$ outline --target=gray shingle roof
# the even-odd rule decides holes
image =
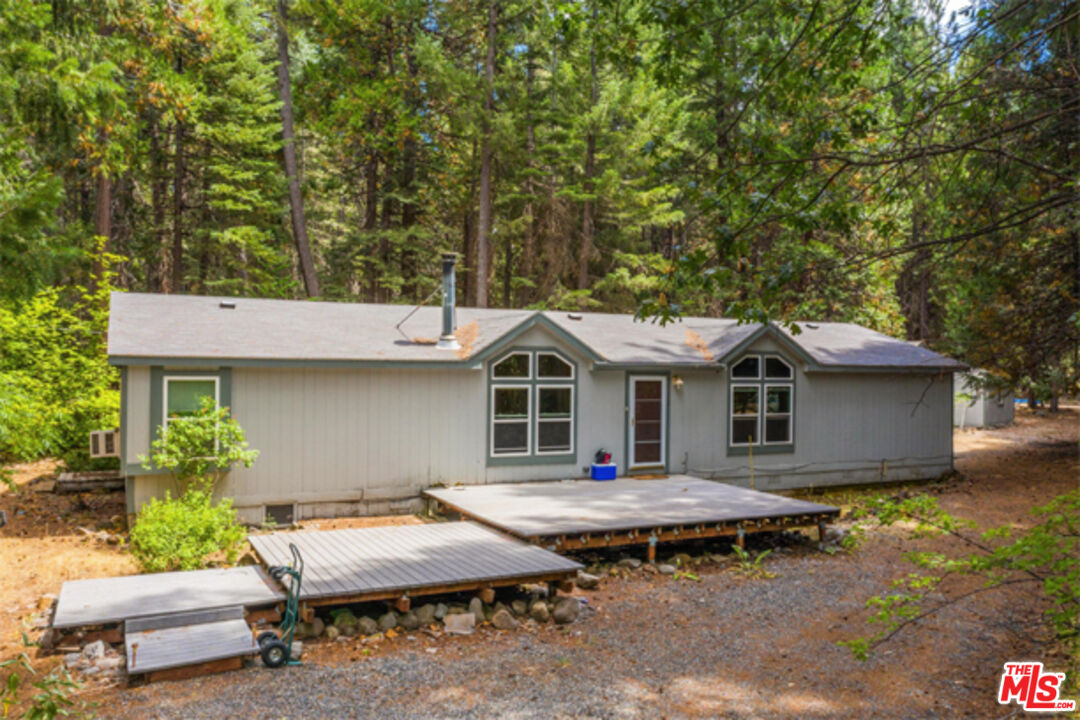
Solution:
[[[583,313],[572,318],[568,313],[458,307],[457,312],[458,337],[463,347],[457,351],[439,350],[431,344],[439,335],[441,311],[438,307],[422,307],[398,330],[394,328],[411,310],[410,306],[130,293],[113,293],[111,300],[108,352],[113,361],[184,359],[319,362],[417,362],[452,363],[474,358],[514,330],[530,322],[549,323],[589,349],[600,362],[630,365],[683,366],[716,363],[764,329],[762,325],[740,325],[732,319],[690,318],[664,326],[635,320],[632,315]],[[799,335],[773,328],[778,337],[794,342],[813,363],[824,367],[962,369],[964,365],[929,350],[855,325],[842,323],[802,323]],[[220,306],[223,299],[236,304],[231,310]]]

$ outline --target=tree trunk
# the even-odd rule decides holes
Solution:
[[[595,202],[592,196],[594,189],[596,142],[596,128],[591,123],[587,131],[583,189],[586,195],[583,207],[581,244],[579,248],[577,285],[578,289],[587,289],[589,281],[588,264],[594,250],[595,221],[594,214]],[[592,36],[590,50],[590,113],[596,106],[598,98],[596,44],[598,8],[594,3],[592,18]]]
[[[175,145],[173,208],[172,280],[171,287],[172,292],[183,292],[184,288],[184,227],[183,223],[185,176],[186,171],[185,148],[185,127],[182,121],[177,120],[174,133]]]
[[[374,301],[377,285],[377,269],[374,260],[374,248],[371,244],[377,224],[378,161],[373,149],[368,156],[365,174],[365,196],[364,219],[363,227],[368,255],[368,263],[367,267],[368,281],[367,300]]]
[[[492,156],[492,132],[494,109],[494,87],[498,6],[495,0],[489,0],[487,28],[487,49],[484,67],[485,81],[485,94],[482,132],[476,253],[475,303],[477,307],[488,307],[489,279],[491,270],[490,253],[490,236],[492,225],[492,198],[491,194]]]
[[[471,302],[475,296],[476,238],[475,227],[475,214],[473,210],[473,200],[476,188],[477,143],[474,139],[470,155],[469,174],[469,189],[464,208],[462,228],[463,232],[463,249],[467,271],[461,279],[462,295],[466,303]]]
[[[521,272],[524,277],[535,283],[536,253],[536,239],[534,213],[534,200],[535,186],[532,174],[532,159],[536,151],[535,129],[532,110],[533,94],[533,85],[535,70],[532,54],[531,46],[527,54],[526,67],[526,175],[524,186],[525,202],[523,211],[524,235]],[[523,307],[528,304],[533,294],[527,285],[523,284],[518,294],[518,304]]]
[[[289,67],[289,44],[287,25],[288,0],[278,0],[278,24],[277,37],[278,59],[278,86],[281,108],[284,164],[288,185],[293,234],[306,292],[309,297],[320,296],[320,288],[308,237],[298,171],[294,132],[293,107]]]
[[[169,260],[166,224],[166,211],[168,188],[166,173],[167,162],[161,141],[160,115],[155,112],[150,127],[151,197],[154,246],[154,258],[148,271],[148,289],[164,293],[169,293],[169,279],[168,272]]]
[[[418,145],[414,136],[411,132],[404,142],[403,153],[403,168],[401,180],[402,201],[401,222],[402,228],[407,231],[411,230],[417,222],[419,208],[417,204],[415,181],[418,158]],[[405,281],[403,290],[407,298],[415,302],[421,301],[421,287],[418,276],[416,239],[415,234],[408,232],[401,254],[401,270]],[[409,105],[413,113],[418,115],[421,111],[421,99],[417,93],[419,69],[414,55],[410,50],[406,55],[406,65],[409,77],[409,84],[407,94]],[[414,30],[410,28],[409,36]]]
[[[94,233],[95,237],[105,239],[99,250],[95,244],[93,265],[93,277],[91,281],[91,287],[96,288],[98,280],[102,277],[105,269],[102,255],[108,250],[112,232],[112,183],[106,170],[99,166],[96,172],[95,186]],[[99,141],[106,142],[104,134],[100,134]]]

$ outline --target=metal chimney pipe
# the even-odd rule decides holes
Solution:
[[[448,252],[442,254],[442,331],[436,347],[440,349],[454,350],[460,347],[455,335],[455,268],[457,257],[456,253]]]

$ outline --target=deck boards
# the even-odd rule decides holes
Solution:
[[[132,674],[152,672],[254,654],[258,649],[252,632],[244,619],[242,606],[235,606],[207,621],[199,622],[199,618],[188,616],[182,624],[176,624],[177,616],[160,616],[161,623],[155,624],[155,617],[126,623],[125,646],[128,672]]]
[[[522,582],[558,574],[572,574],[582,567],[579,563],[540,548],[526,544],[471,522],[451,522],[430,524],[314,531],[286,531],[249,536],[249,540],[260,558],[268,565],[285,564],[291,561],[289,543],[295,543],[302,554],[305,564],[301,599],[312,600],[393,592],[423,594],[424,589],[478,582],[494,582],[518,579]]]
[[[484,523],[523,538],[551,537],[556,535],[618,531],[669,526],[703,524],[792,516],[838,513],[838,508],[682,475],[658,479],[625,478],[601,482],[587,480],[575,481],[515,483],[464,486],[426,490],[425,495]]]
[[[285,594],[277,583],[270,579],[261,567],[248,566],[233,568],[151,574],[69,581],[62,585],[53,621],[54,628],[65,628],[115,623],[136,618],[237,605],[252,607],[273,604],[285,598]]]

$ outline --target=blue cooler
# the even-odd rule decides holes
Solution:
[[[603,464],[593,463],[591,466],[591,479],[598,481],[606,481],[615,479],[617,474],[617,465],[614,463],[607,463]]]

